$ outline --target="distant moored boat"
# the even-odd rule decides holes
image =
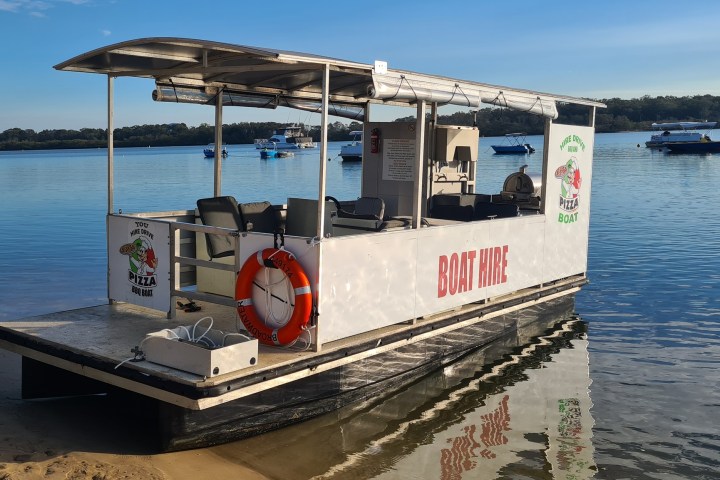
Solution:
[[[662,130],[663,133],[653,134],[650,140],[645,142],[647,148],[661,149],[667,147],[668,143],[678,144],[676,143],[699,142],[704,138],[703,134],[691,130],[700,129],[710,129],[714,128],[717,122],[669,122],[667,123],[653,123],[651,127],[655,130]]]
[[[510,133],[505,135],[508,144],[498,145],[491,145],[496,154],[527,154],[535,152],[535,149],[528,143],[524,143],[526,135],[525,133]]]
[[[215,145],[216,144],[212,143],[206,146],[204,150],[204,156],[207,158],[213,158],[215,155]],[[221,156],[225,157],[228,155],[227,146],[223,145],[221,152]]]

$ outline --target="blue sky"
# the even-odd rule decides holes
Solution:
[[[559,94],[597,98],[706,94],[720,95],[720,27],[720,2],[685,4],[674,1],[605,0],[600,2],[514,0],[509,1],[387,1],[383,2],[295,1],[254,2],[238,0],[187,1],[95,0],[0,0],[0,131],[15,127],[37,130],[106,127],[106,80],[105,76],[54,71],[55,64],[95,48],[140,37],[175,36],[305,52],[368,63],[378,59],[386,60],[390,67]],[[150,95],[153,85],[151,80],[119,79],[116,83],[116,127],[181,121],[191,125],[214,122],[213,108],[151,102]],[[315,117],[289,109],[270,111],[242,108],[224,109],[224,122],[266,121],[319,123]],[[389,111],[389,118],[414,114],[414,110]]]

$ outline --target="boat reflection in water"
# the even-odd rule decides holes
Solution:
[[[589,365],[585,322],[574,316],[569,316],[552,330],[545,330],[541,323],[473,352],[450,366],[427,377],[389,397],[376,399],[278,431],[211,449],[217,455],[247,465],[268,477],[289,479],[322,478],[362,479],[433,478],[447,480],[474,478],[528,478],[586,479],[594,476],[596,469],[593,457]],[[280,448],[283,461],[277,462]]]

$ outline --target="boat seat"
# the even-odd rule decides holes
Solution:
[[[441,219],[463,221],[484,220],[490,218],[501,218],[519,216],[519,208],[516,204],[500,203],[491,202],[492,196],[484,194],[437,194],[432,196],[431,207],[431,217]]]
[[[338,207],[336,214],[331,217],[333,228],[333,235],[339,235],[372,231],[379,231],[383,229],[385,205],[383,199],[376,197],[361,197],[356,200],[352,211],[348,211]]]
[[[269,233],[281,233],[284,231],[279,214],[268,200],[262,202],[240,203],[239,210],[244,223],[245,231]]]
[[[370,219],[373,220],[382,220],[384,216],[385,205],[383,199],[376,197],[361,197],[356,200],[353,211],[351,212],[341,209],[337,209],[337,216],[341,218]]]
[[[462,221],[469,221],[473,220],[475,199],[462,194],[436,194],[432,196],[430,212],[432,218]]]
[[[237,200],[231,196],[221,196],[199,199],[196,203],[201,221],[205,225],[227,228],[240,231],[245,230],[245,223],[239,210]],[[232,237],[214,234],[205,234],[206,239],[207,251],[210,259],[226,257],[234,254],[234,244]]]

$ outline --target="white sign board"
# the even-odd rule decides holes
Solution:
[[[545,184],[545,211],[547,219],[547,227],[545,233],[544,272],[544,280],[548,281],[584,272],[587,266],[588,238],[590,215],[590,201],[594,139],[594,128],[588,127],[552,124],[548,139],[548,170]]]
[[[383,180],[408,181],[413,181],[414,177],[416,149],[415,146],[416,143],[414,139],[394,139],[390,138],[383,141]]]
[[[111,299],[142,306],[165,312],[170,311],[170,246],[169,223],[142,218],[110,216],[108,221],[109,295]]]

